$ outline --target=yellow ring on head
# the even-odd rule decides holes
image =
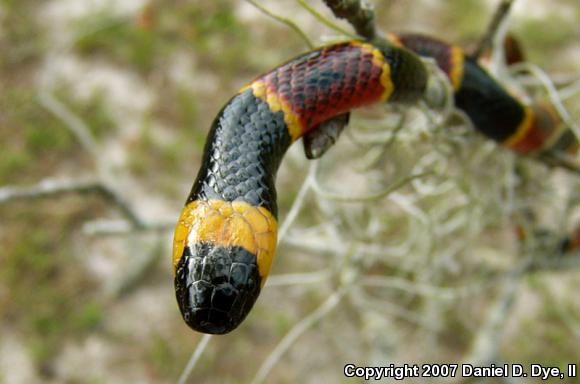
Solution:
[[[255,255],[263,286],[270,269],[273,259],[277,242],[277,221],[269,210],[263,207],[255,207],[245,202],[237,201],[231,202],[220,200],[211,200],[207,201],[195,200],[186,205],[182,211],[175,230],[173,245],[173,268],[174,274],[185,247],[194,245],[201,242],[213,244],[217,246],[240,246]]]

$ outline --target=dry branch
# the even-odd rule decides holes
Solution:
[[[485,34],[481,38],[473,51],[472,55],[471,55],[474,60],[477,60],[484,52],[490,48],[492,43],[502,24],[508,15],[514,0],[502,0],[498,6],[487,28]]]
[[[323,0],[332,11],[337,18],[344,19],[350,23],[354,28],[357,34],[368,40],[374,40],[377,35],[375,24],[375,14],[371,4],[364,0]]]
[[[98,194],[117,207],[123,215],[135,228],[139,229],[144,227],[145,223],[131,207],[125,199],[111,187],[96,179],[86,179],[74,180],[64,179],[60,180],[50,179],[46,179],[34,185],[26,187],[11,186],[7,186],[0,188],[0,204],[16,200],[33,199],[37,199],[49,197],[58,197],[68,194],[82,194],[93,193]]]

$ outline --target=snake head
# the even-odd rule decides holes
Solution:
[[[178,264],[175,276],[175,287],[178,304],[185,322],[196,331],[214,334],[222,334],[227,333],[236,328],[245,318],[254,304],[260,292],[261,279],[255,255],[240,247],[227,247],[204,243],[197,243],[193,246],[185,247],[183,256]]]
[[[247,203],[238,201],[230,202],[219,200],[194,200],[186,205],[176,226],[173,251],[174,279],[177,301],[185,322],[193,329],[200,332],[215,334],[223,334],[232,331],[243,321],[254,304],[267,277],[275,250],[277,231],[277,221],[266,208],[253,206]]]

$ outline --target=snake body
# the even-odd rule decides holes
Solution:
[[[393,44],[407,48],[422,56],[433,58],[441,70],[447,75],[455,93],[455,106],[465,112],[479,132],[518,153],[526,155],[550,151],[574,153],[578,150],[578,143],[572,131],[565,126],[554,108],[549,103],[535,102],[527,105],[507,91],[474,60],[466,56],[460,47],[442,41],[432,37],[416,34],[390,34],[389,39]],[[521,51],[518,47],[515,54],[509,54],[515,50],[508,50],[508,58],[511,64],[523,59]]]
[[[354,108],[385,101],[405,102],[417,100],[424,92],[428,77],[420,59],[406,50],[392,46],[377,47],[363,42],[351,41],[321,48],[302,55],[257,78],[226,103],[213,122],[206,144],[201,167],[175,230],[173,253],[174,278],[177,300],[185,322],[196,331],[219,334],[231,331],[247,316],[266,280],[275,251],[277,236],[277,214],[275,178],[279,164],[290,144],[322,123]]]
[[[293,142],[330,120],[355,108],[382,102],[414,102],[423,95],[427,84],[427,72],[422,62],[415,54],[432,57],[449,78],[455,92],[455,104],[470,117],[477,129],[487,136],[520,153],[531,153],[555,147],[566,150],[577,144],[560,126],[557,116],[549,110],[538,105],[526,106],[508,93],[474,61],[466,57],[460,48],[421,35],[390,35],[391,45],[373,45],[367,42],[353,41],[326,46],[301,55],[255,79],[229,100],[215,118],[208,136],[200,169],[176,227],[173,248],[173,264],[176,298],[184,320],[193,329],[204,333],[223,334],[235,329],[245,318],[253,306],[268,275],[275,251],[277,238],[277,213],[275,177],[283,155]]]

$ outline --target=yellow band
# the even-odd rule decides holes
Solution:
[[[387,101],[392,94],[394,90],[394,85],[391,78],[391,69],[389,65],[385,60],[382,52],[371,44],[362,42],[355,41],[350,44],[360,47],[364,51],[372,54],[373,57],[372,62],[373,65],[381,68],[382,70],[380,78],[380,82],[384,89],[380,97],[380,101],[383,102]]]
[[[236,201],[232,202],[220,200],[199,201],[195,200],[186,205],[183,209],[175,230],[173,246],[173,268],[174,272],[186,246],[192,246],[200,242],[208,243],[220,246],[239,246],[256,255],[258,267],[263,285],[269,272],[275,251],[277,239],[277,221],[265,207],[255,207],[245,202]]]
[[[512,148],[522,141],[527,135],[533,125],[534,116],[534,112],[531,108],[526,106],[524,109],[524,118],[517,128],[515,132],[502,143],[505,147]]]
[[[449,77],[454,91],[458,90],[461,84],[463,78],[464,72],[464,54],[461,48],[452,45],[450,55],[450,70]]]
[[[266,82],[262,80],[257,80],[242,89],[241,92],[249,88],[252,88],[254,96],[261,99],[267,103],[271,111],[275,113],[282,110],[284,114],[284,120],[287,126],[288,131],[293,141],[295,141],[302,136],[304,129],[300,119],[299,115],[294,112],[288,102],[282,99],[274,90],[267,86]]]

